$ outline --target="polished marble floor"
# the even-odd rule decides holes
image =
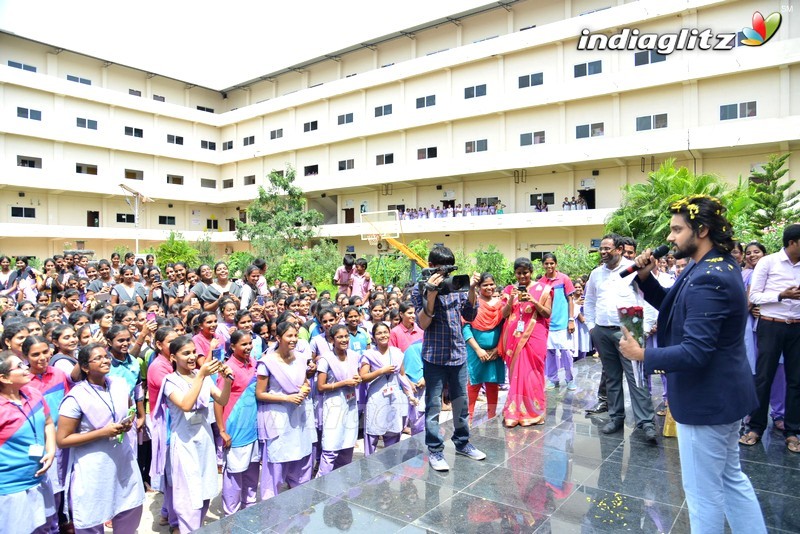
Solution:
[[[593,358],[576,363],[577,392],[567,392],[563,387],[549,392],[547,424],[537,427],[504,429],[499,418],[488,420],[478,412],[470,441],[488,455],[485,461],[477,462],[456,455],[449,440],[444,454],[452,469],[444,474],[429,469],[423,435],[415,436],[307,484],[204,527],[203,533],[367,532],[375,534],[427,532],[446,533],[491,533],[656,532],[689,533],[689,523],[681,481],[677,439],[660,437],[657,446],[647,443],[641,431],[636,429],[629,411],[624,431],[608,437],[598,431],[605,417],[586,417],[583,409],[594,404],[601,363]],[[785,451],[782,436],[772,430],[757,446],[741,450],[742,465],[754,484],[770,532],[800,532],[800,456]],[[660,384],[654,384],[654,400],[660,401]],[[441,425],[448,438],[452,431],[451,422]]]

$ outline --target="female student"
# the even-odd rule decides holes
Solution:
[[[281,485],[285,483],[291,488],[310,481],[313,467],[312,446],[316,440],[316,434],[312,404],[308,396],[310,389],[308,374],[316,369],[302,354],[297,352],[298,328],[291,322],[281,322],[277,328],[278,343],[261,358],[257,365],[256,397],[258,401],[258,432],[262,445],[261,499],[266,499],[276,495]]]
[[[31,335],[24,341],[22,349],[29,366],[31,380],[30,387],[37,389],[42,395],[49,409],[54,425],[58,425],[58,409],[63,399],[70,387],[70,380],[64,372],[49,365],[51,349],[47,339],[41,336]],[[63,493],[68,456],[61,449],[57,449],[52,468],[47,471],[55,498],[56,510],[60,509]],[[56,530],[58,529],[58,520],[55,515],[51,526]]]
[[[324,394],[322,414],[322,453],[317,477],[320,477],[351,462],[358,431],[358,406],[356,400],[356,389],[363,381],[358,373],[359,353],[349,349],[350,336],[345,325],[334,325],[329,332],[334,341],[334,348],[332,352],[322,354],[317,362],[318,369],[317,390]]]
[[[368,456],[375,452],[379,439],[383,436],[384,448],[399,442],[408,410],[408,399],[403,390],[405,386],[411,394],[411,387],[407,381],[402,388],[400,371],[403,363],[403,353],[398,348],[389,346],[390,329],[384,322],[376,322],[372,329],[372,337],[377,348],[367,350],[362,354],[359,374],[362,380],[369,383],[366,404],[364,438],[364,455]]]
[[[57,520],[50,479],[45,475],[52,464],[55,453],[55,432],[48,405],[38,390],[29,386],[31,375],[25,363],[11,351],[2,351],[0,355],[0,433],[4,438],[0,448],[0,524],[5,532],[24,534],[31,532],[38,534],[51,532],[53,522]]]
[[[202,525],[210,502],[218,493],[215,447],[209,420],[209,405],[211,399],[224,406],[229,400],[232,371],[218,360],[209,359],[198,368],[199,357],[191,337],[181,336],[172,341],[169,346],[170,355],[176,367],[176,372],[165,377],[152,417],[157,424],[163,424],[162,420],[169,416],[170,434],[169,453],[171,478],[173,490],[173,506],[179,522],[180,532],[184,534],[199,529]],[[162,451],[165,444],[157,435],[153,440],[154,458],[160,459],[154,473],[159,476],[164,474],[166,456]],[[224,375],[223,388],[219,389],[209,377],[217,373]]]
[[[103,522],[111,520],[116,532],[134,532],[139,526],[144,498],[144,487],[137,463],[131,429],[135,414],[131,409],[133,403],[127,383],[123,380],[107,376],[111,368],[110,357],[102,345],[90,344],[79,351],[78,361],[83,377],[70,391],[61,404],[57,434],[57,445],[64,449],[70,448],[70,467],[67,477],[67,491],[76,532],[103,533]]]
[[[224,450],[222,497],[223,510],[226,515],[230,515],[255,503],[259,476],[260,450],[258,444],[256,398],[255,392],[256,380],[256,362],[251,356],[253,342],[250,332],[236,330],[230,336],[232,354],[227,362],[233,374],[230,397],[226,407],[216,403],[214,407],[216,421],[222,441]],[[224,388],[227,377],[220,375],[218,379],[218,387]]]

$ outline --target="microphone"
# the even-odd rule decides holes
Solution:
[[[652,251],[652,255],[655,259],[659,259],[669,253],[670,249],[667,245],[661,245]],[[621,272],[622,277],[632,274],[640,269],[636,264],[632,264]]]

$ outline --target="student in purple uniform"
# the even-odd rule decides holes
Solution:
[[[111,520],[116,532],[135,532],[141,519],[144,488],[130,431],[136,414],[130,410],[133,405],[128,385],[124,380],[107,376],[111,368],[110,357],[102,345],[92,343],[80,350],[78,361],[84,379],[77,383],[61,403],[57,433],[57,445],[63,449],[70,449],[70,469],[67,475],[68,484],[67,497],[71,505],[75,533],[103,533],[103,522]]]

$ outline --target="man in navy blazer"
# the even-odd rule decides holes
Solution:
[[[692,196],[673,204],[668,241],[675,246],[675,258],[690,258],[690,262],[670,290],[664,289],[650,273],[657,263],[648,250],[637,258],[639,285],[647,301],[659,310],[658,327],[659,347],[642,349],[626,330],[619,351],[628,359],[645,361],[645,373],[667,374],[669,407],[677,424],[683,483],[693,533],[723,533],[726,518],[733,532],[766,533],[763,516],[750,480],[741,470],[738,441],[740,420],[757,406],[754,382],[748,363],[742,338],[746,322],[747,302],[740,270],[730,254],[734,244],[731,225],[724,216],[725,208],[715,199],[705,196]]]

